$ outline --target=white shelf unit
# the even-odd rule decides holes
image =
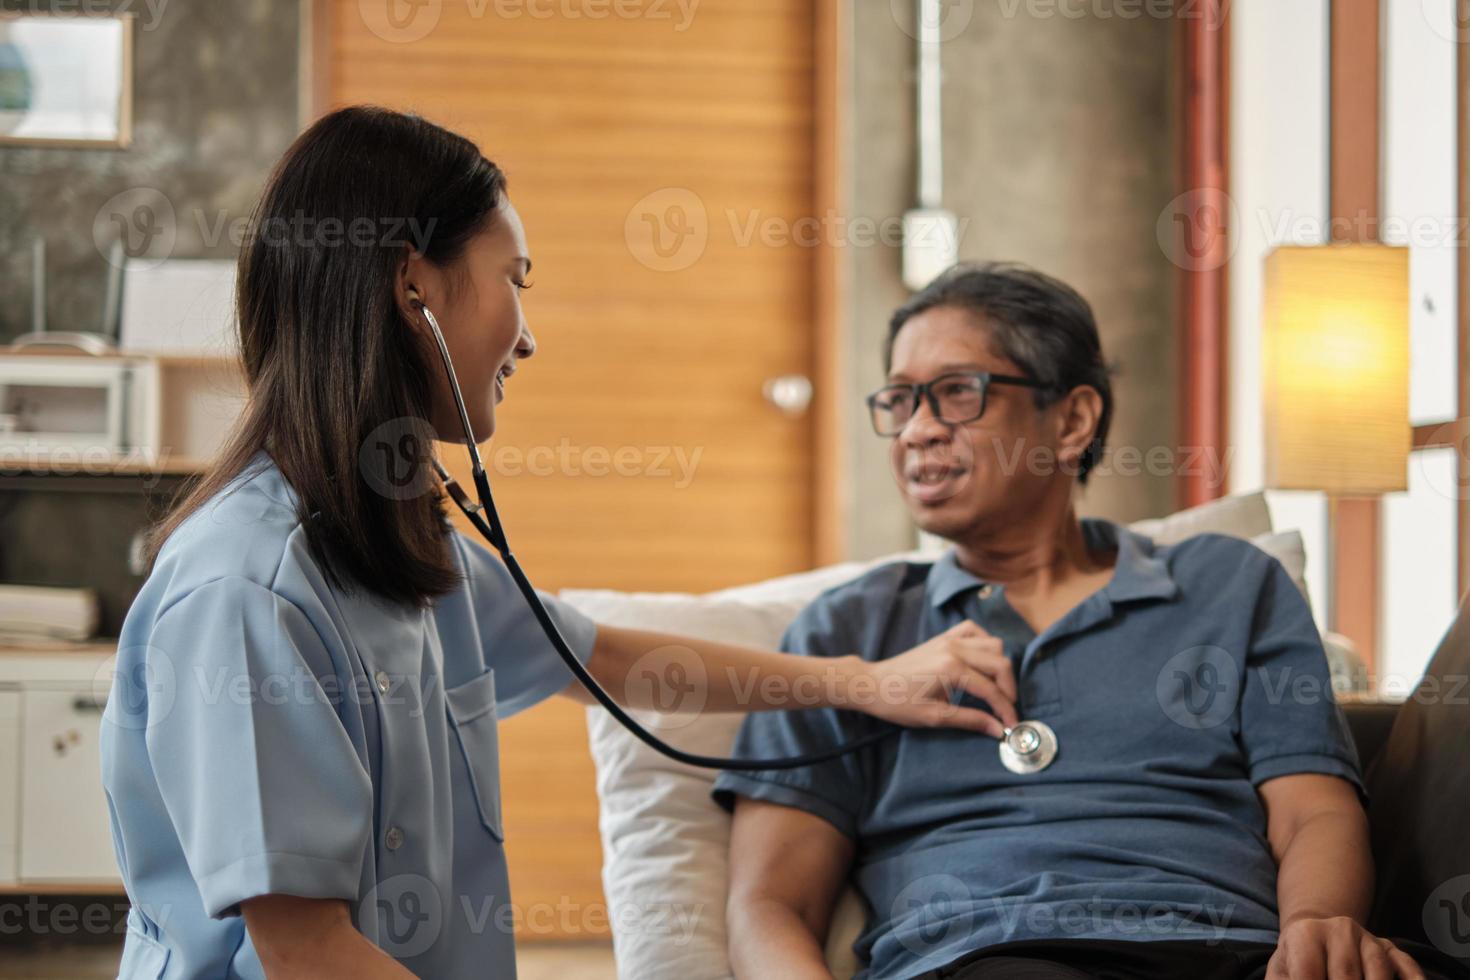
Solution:
[[[199,472],[216,451],[245,404],[245,387],[236,360],[226,357],[131,352],[101,355],[42,348],[0,349],[0,472],[85,473],[104,475]]]

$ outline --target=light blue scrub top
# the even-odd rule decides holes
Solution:
[[[514,978],[513,928],[499,799],[497,722],[563,689],[571,680],[497,557],[455,533],[453,547],[465,584],[425,611],[331,588],[308,551],[293,491],[263,452],[233,485],[173,533],[123,624],[116,673],[102,728],[102,767],[116,853],[132,907],[119,976],[128,979],[264,977],[238,903],[268,893],[347,900],[356,928],[417,976]],[[594,623],[550,597],[543,597],[575,653],[586,662],[595,637]]]

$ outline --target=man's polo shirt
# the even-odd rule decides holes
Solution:
[[[1009,605],[1003,584],[983,582],[960,567],[953,551],[931,564],[903,562],[885,565],[824,594],[803,611],[784,637],[783,649],[813,656],[894,657],[970,618],[1002,641],[1016,671],[1020,718],[1044,720],[1057,734],[1060,750],[1049,768],[1025,776],[1005,769],[991,736],[950,729],[907,729],[855,754],[798,770],[721,774],[714,797],[729,808],[737,795],[797,808],[821,817],[857,842],[853,879],[870,907],[868,925],[855,946],[868,978],[908,978],[991,944],[1033,938],[1277,941],[1276,873],[1257,787],[1270,778],[1297,773],[1333,774],[1362,789],[1357,757],[1332,691],[1321,641],[1305,600],[1278,561],[1243,540],[1206,534],[1166,547],[1111,523],[1088,520],[1082,526],[1089,548],[1118,553],[1110,582],[1038,635]],[[752,714],[741,730],[736,754],[751,757],[803,754],[867,734],[881,723],[859,712],[813,709]],[[963,693],[959,703],[985,708],[985,703]]]

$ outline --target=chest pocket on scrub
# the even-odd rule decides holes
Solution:
[[[498,748],[498,732],[494,672],[488,671],[471,681],[446,690],[445,695],[450,720],[465,759],[481,819],[484,825],[497,840],[504,841],[500,799]]]

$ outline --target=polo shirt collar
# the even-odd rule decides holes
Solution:
[[[1113,577],[1104,590],[1114,602],[1148,599],[1173,599],[1179,591],[1165,560],[1157,554],[1157,547],[1151,539],[1128,528],[1104,521],[1085,521],[1084,531],[1089,524],[1105,526],[1116,542],[1118,553]]]
[[[957,560],[955,549],[950,548],[934,562],[926,580],[926,593],[931,606],[935,608],[941,607],[957,596],[980,587],[986,583],[960,566]]]
[[[1143,599],[1170,599],[1177,595],[1178,589],[1165,561],[1156,554],[1156,548],[1152,540],[1129,529],[1105,520],[1088,518],[1081,521],[1084,537],[1090,549],[1117,549],[1117,558],[1112,578],[1102,591],[1115,603]],[[926,591],[928,600],[934,608],[942,607],[957,596],[988,584],[959,565],[955,550],[951,548],[935,561],[927,578]]]

